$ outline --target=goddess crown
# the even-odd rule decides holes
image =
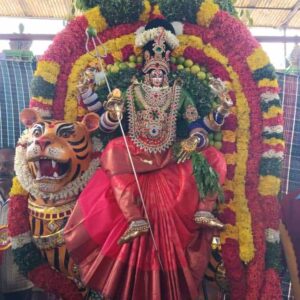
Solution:
[[[144,57],[145,61],[143,71],[144,73],[148,73],[151,70],[162,70],[165,74],[170,72],[169,65],[170,51],[169,49],[173,50],[180,44],[176,36],[169,30],[164,26],[166,21],[161,22],[156,20],[151,24],[151,22],[147,25],[145,30],[137,35],[135,43],[137,47],[144,47]],[[147,29],[149,25],[154,25],[154,27]],[[168,26],[172,26],[171,24]]]

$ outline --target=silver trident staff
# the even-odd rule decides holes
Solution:
[[[124,130],[121,120],[122,120],[122,109],[120,109],[120,105],[121,99],[116,99],[115,102],[113,100],[111,103],[114,107],[118,121],[124,141],[130,162],[131,167],[134,175],[140,197],[147,221],[148,221],[150,234],[153,241],[154,246],[155,250],[161,269],[164,270],[162,262],[152,228],[149,217],[146,207],[145,202],[139,181],[130,150],[129,147]],[[96,55],[95,56],[98,60],[101,70],[103,76],[104,76],[107,88],[108,88],[109,94],[113,94],[107,77],[103,66],[102,59],[107,56],[107,50],[101,41],[99,37],[95,34],[96,39],[104,51],[104,55],[101,55],[96,44],[95,39],[92,35],[91,38]],[[85,46],[87,53],[89,53],[88,44],[90,36],[87,28],[86,33],[87,38]]]

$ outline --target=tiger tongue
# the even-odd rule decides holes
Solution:
[[[40,168],[41,176],[53,177],[54,172],[58,172],[57,167],[56,165],[54,169],[52,165],[52,160],[45,159],[41,159],[43,160],[40,160]]]

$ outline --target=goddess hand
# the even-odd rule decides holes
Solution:
[[[226,116],[229,112],[230,109],[233,105],[233,103],[228,94],[229,93],[225,93],[221,95],[220,94],[221,103],[219,107],[217,109],[218,112],[224,116]]]
[[[113,119],[115,121],[121,120],[123,116],[124,106],[124,100],[122,99],[122,95],[120,90],[118,89],[114,89],[108,96],[108,100],[104,102],[104,107],[107,112],[108,110],[109,116],[109,117]]]
[[[182,163],[189,159],[190,158],[192,153],[196,150],[199,142],[199,136],[198,138],[195,134],[194,136],[190,136],[190,137],[182,141],[180,144],[181,149],[180,150],[177,156],[177,163]]]

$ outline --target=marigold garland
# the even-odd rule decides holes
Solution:
[[[52,61],[41,61],[37,66],[37,68],[34,74],[36,76],[40,76],[46,81],[50,83],[54,84],[57,82],[57,78],[60,71],[60,66],[59,64]]]
[[[265,78],[258,81],[258,87],[269,87],[267,88],[271,87],[278,88],[278,81],[274,79],[273,80],[267,79],[269,78]]]
[[[208,27],[210,24],[215,15],[219,10],[219,6],[216,4],[215,4],[213,0],[205,0],[201,5],[199,10],[197,13],[197,24],[199,25]]]
[[[151,6],[150,1],[146,0],[144,0],[144,10],[141,15],[140,14],[139,20],[146,23],[149,20],[151,11]]]
[[[17,195],[22,196],[27,196],[28,194],[28,192],[24,190],[19,181],[16,176],[15,178],[14,176],[13,180],[12,187],[10,191],[10,197]]]
[[[252,70],[250,71],[255,71],[258,69],[262,68],[266,65],[270,64],[270,63],[269,59],[264,50],[260,47],[256,49],[255,50],[247,59],[247,61],[249,68]]]
[[[105,18],[102,16],[100,8],[97,6],[85,12],[84,15],[87,18],[89,26],[93,28],[97,31],[97,33],[101,32],[107,28],[108,26],[108,25]]]
[[[277,207],[275,193],[278,189],[279,184],[278,171],[280,167],[280,156],[284,148],[284,144],[281,133],[271,132],[267,127],[282,124],[282,111],[279,100],[263,101],[260,112],[254,104],[259,94],[278,91],[278,84],[274,76],[274,71],[265,53],[239,22],[227,14],[219,10],[219,6],[211,0],[207,0],[202,3],[197,14],[197,23],[203,27],[184,23],[184,34],[179,36],[180,46],[171,54],[176,57],[182,56],[198,63],[205,61],[208,70],[224,79],[231,81],[236,106],[223,131],[222,146],[228,165],[228,174],[225,186],[225,192],[228,196],[228,206],[222,211],[223,216],[231,225],[221,236],[225,264],[232,288],[232,299],[253,299],[254,294],[251,290],[256,284],[254,279],[263,277],[265,244],[263,232],[270,224],[278,229],[278,210],[274,209],[271,214],[267,216],[265,226],[261,221],[261,213],[257,214],[258,210],[267,213],[268,206]],[[69,120],[75,120],[77,116],[85,113],[84,109],[77,105],[77,98],[76,87],[80,73],[93,58],[88,59],[81,48],[70,60],[74,67],[58,63],[61,67],[58,83],[64,77],[68,82],[68,89],[59,94],[64,97],[65,118]],[[124,24],[111,31],[109,29],[100,34],[102,41],[106,42],[110,60],[122,60],[128,56],[128,50],[126,56],[121,49],[133,44],[132,39],[124,37],[133,33],[137,27]],[[258,164],[259,152],[255,156],[255,168],[250,168],[251,160],[249,156],[249,140],[254,137],[262,143],[262,148],[265,154],[259,169],[260,175],[253,173]],[[274,289],[278,288],[278,278],[271,265],[266,274],[274,279],[274,288],[270,280],[265,280],[263,296],[269,299],[274,294]],[[92,26],[99,32],[105,28],[106,24],[97,25],[97,9],[88,19],[88,24],[84,26],[84,19],[80,19],[82,29]],[[263,128],[253,126],[250,133],[250,112],[258,116],[261,113]],[[245,181],[252,176],[258,177],[251,183],[254,189],[261,195],[261,199],[257,199],[256,194],[245,188]],[[144,1],[144,11],[140,17],[144,22],[148,18],[150,4],[149,1]],[[37,102],[48,105],[52,98],[45,97],[49,102],[43,101],[42,95],[36,95]],[[245,262],[251,262],[245,273],[238,256]],[[48,72],[44,71],[39,74],[46,81],[53,82],[53,78],[44,76]],[[275,251],[268,251],[269,244],[265,255],[273,256],[276,261]],[[152,13],[158,15],[162,14],[156,4]],[[267,160],[269,154],[273,157],[279,156],[276,161]],[[132,53],[140,54],[140,49],[132,47]],[[246,88],[246,83],[251,81],[251,88]],[[275,187],[275,192],[270,194],[270,187]],[[218,31],[218,36],[214,36],[214,30]],[[245,283],[246,273],[248,288]],[[253,87],[253,81],[256,86],[256,91]],[[225,24],[218,29],[219,24]],[[254,219],[253,225],[251,215]],[[240,281],[239,287],[237,277]],[[256,220],[260,221],[257,225]]]

